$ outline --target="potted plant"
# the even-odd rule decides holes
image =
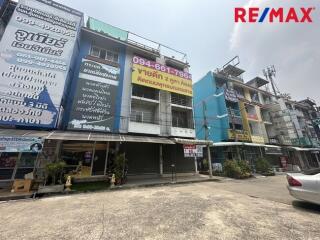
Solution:
[[[119,154],[115,157],[114,166],[113,172],[114,172],[116,180],[116,185],[123,184],[125,181],[126,173],[127,159],[125,158],[125,154],[123,153],[124,154]]]
[[[47,164],[45,170],[46,176],[45,185],[43,186],[39,186],[38,193],[45,193],[62,192],[64,189],[64,185],[62,180],[64,169],[66,165],[65,162],[61,161],[57,161],[59,162],[55,162]],[[47,182],[50,177],[51,179],[51,185],[47,186],[46,185]]]

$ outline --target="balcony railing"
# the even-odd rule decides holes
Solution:
[[[192,107],[192,103],[191,99],[188,98],[188,97],[176,95],[177,94],[171,94],[171,103],[177,105],[188,107]]]
[[[154,100],[159,100],[159,94],[157,90],[148,88],[146,87],[133,85],[132,90],[132,96],[143,98]]]
[[[131,113],[130,117],[130,121],[135,122],[143,123],[154,124],[159,124],[159,120],[158,119],[154,117],[154,114],[150,112],[138,111],[132,110]]]
[[[230,116],[239,117],[241,117],[241,113],[240,110],[235,109],[231,108],[228,108],[228,112]]]
[[[194,128],[193,123],[193,121],[192,120],[188,120],[184,118],[172,116],[172,127],[183,128],[193,129]]]

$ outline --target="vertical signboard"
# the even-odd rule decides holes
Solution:
[[[76,41],[83,18],[82,13],[52,1],[48,0],[20,0],[13,14],[0,43],[0,124],[40,127],[54,128],[56,124],[62,97],[71,59]]]
[[[70,115],[70,120],[68,124],[68,129],[95,131],[109,132],[113,131],[113,126],[115,118],[115,107],[116,95],[119,82],[120,68],[85,59],[83,59],[80,70],[75,96],[73,100],[72,109]]]

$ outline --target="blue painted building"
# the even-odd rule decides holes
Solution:
[[[71,114],[75,107],[74,103],[78,88],[79,81],[81,74],[82,62],[87,61],[94,62],[103,66],[109,66],[111,70],[118,69],[117,85],[114,89],[109,89],[115,100],[109,101],[111,99],[107,99],[110,103],[110,116],[104,116],[101,113],[101,117],[108,117],[112,118],[112,127],[109,132],[119,132],[121,103],[122,103],[122,95],[124,74],[126,53],[126,46],[124,42],[120,41],[115,41],[112,36],[110,36],[106,33],[99,33],[90,28],[84,27],[81,32],[79,48],[79,52],[76,63],[73,78],[71,83],[68,87],[69,91],[65,102],[65,112],[63,120],[63,128],[66,129],[70,120]]]
[[[205,139],[205,117],[207,122],[208,134],[207,139],[215,142],[219,142],[228,140],[229,119],[227,107],[225,99],[225,94],[223,84],[225,83],[222,81],[218,81],[211,70],[206,75],[193,85],[194,99],[194,111],[196,122],[196,131],[198,139]]]

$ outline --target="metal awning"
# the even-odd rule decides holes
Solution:
[[[155,137],[139,136],[125,135],[121,135],[121,142],[135,142],[150,143],[167,144],[175,144],[175,142],[169,139],[160,137]]]
[[[307,148],[293,147],[288,147],[288,148],[298,151],[320,151],[320,148]]]
[[[167,139],[169,138],[155,137],[137,136],[116,134],[106,133],[90,132],[68,131],[43,131],[29,130],[7,129],[0,129],[0,136],[9,136],[30,137],[34,137],[41,138],[49,140],[61,140],[80,141],[113,142],[141,142],[148,143],[171,144],[175,144],[174,140]]]
[[[29,137],[42,138],[46,138],[50,133],[50,131],[43,131],[29,130],[11,129],[0,129],[0,136],[8,136],[25,137]]]
[[[233,146],[242,146],[243,144],[243,142],[220,142],[216,143],[213,143],[213,147],[218,147]]]
[[[120,135],[112,134],[108,134],[93,132],[85,132],[65,131],[52,131],[46,138],[46,139],[51,140],[66,140],[93,141],[117,141],[121,141]]]
[[[234,146],[244,146],[261,147],[274,148],[281,149],[281,147],[280,146],[270,145],[260,144],[254,143],[238,142],[219,142],[217,143],[213,143],[213,147],[217,147]]]
[[[213,144],[213,142],[209,140],[205,140],[191,139],[175,138],[173,138],[173,140],[175,143],[189,145],[208,145],[212,146]]]

